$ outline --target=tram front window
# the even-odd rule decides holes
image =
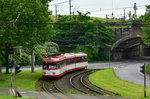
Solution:
[[[57,68],[56,64],[52,63],[48,64],[44,64],[43,67],[45,69],[50,69]]]

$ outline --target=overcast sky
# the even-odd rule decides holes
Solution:
[[[137,14],[138,16],[145,13],[145,5],[149,5],[150,4],[150,0],[72,0],[72,12],[74,9],[75,13],[77,9],[78,11],[82,12],[86,12],[87,11],[91,12],[90,16],[98,17],[102,17],[105,18],[107,13],[108,14],[110,18],[113,11],[114,16],[112,17],[122,17],[124,12],[124,8],[125,9],[126,15],[127,18],[129,11],[131,11],[133,15],[134,11],[133,8],[135,2],[137,6]],[[55,15],[55,5],[53,4],[62,3],[60,2],[64,2],[66,3],[58,4],[58,14],[64,15],[69,14],[69,2],[66,2],[70,0],[53,0],[53,1],[49,3],[49,9],[53,11],[53,15]]]

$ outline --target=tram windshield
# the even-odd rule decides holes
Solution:
[[[54,63],[51,63],[47,64],[43,64],[43,68],[45,69],[49,69],[58,68],[58,66]]]

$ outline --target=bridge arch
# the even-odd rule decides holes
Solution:
[[[142,38],[136,34],[132,35],[126,36],[122,38],[115,42],[111,48],[111,51],[113,59],[116,60],[124,58],[134,57],[143,56],[144,54],[144,44]]]

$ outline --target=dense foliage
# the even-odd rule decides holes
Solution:
[[[113,38],[113,32],[110,28],[103,24],[101,20],[90,18],[92,17],[87,16],[88,13],[82,14],[84,13],[78,12],[78,15],[72,16],[73,17],[67,16],[58,16],[58,18],[56,22],[61,24],[59,24],[55,25],[55,29],[57,30],[57,36],[56,36],[54,41],[58,43],[62,52],[83,52],[88,53],[88,54],[90,61],[97,60],[106,60],[106,56],[104,52],[108,47],[109,49],[109,43],[110,45]]]
[[[0,14],[0,24],[1,22],[0,31],[0,37],[1,41],[0,43],[1,47],[0,50],[0,54],[3,65],[7,67],[6,71],[7,73],[9,72],[8,65],[8,60],[11,48],[13,47],[20,46],[25,46],[32,47],[37,44],[47,41],[51,36],[51,25],[47,24],[39,24],[42,23],[51,22],[51,20],[49,16],[52,13],[48,11],[48,7],[47,5],[48,1],[52,1],[50,0],[0,0],[0,7],[1,5]]]
[[[150,24],[150,5],[147,5],[146,8],[146,13],[142,16],[140,18],[142,21],[143,22],[146,24]],[[142,28],[144,32],[144,36],[143,39],[144,39],[146,43],[150,43],[150,27],[148,26],[146,27],[144,27]]]
[[[47,42],[42,45],[38,45],[34,48],[35,50],[35,64],[39,64],[38,65],[42,64],[42,60],[43,56],[50,55],[56,53],[58,53],[59,49],[58,45],[56,43],[52,42]]]
[[[146,71],[150,76],[150,64],[147,64],[146,67]]]
[[[53,54],[58,52],[59,50],[59,48],[57,44],[53,42],[46,42],[42,45],[39,45],[41,44],[35,46],[34,48],[35,54],[35,63],[36,65],[40,65],[42,64],[42,60],[43,56]],[[31,58],[30,51],[27,50],[29,49],[20,49],[22,50],[21,52],[16,50],[14,55],[12,55],[13,60],[17,61],[16,62],[16,64],[19,64],[23,66],[30,65],[31,65]]]
[[[105,59],[104,49],[108,48],[112,41],[113,37],[112,33],[113,31],[102,23],[101,20],[97,19],[93,19],[90,17],[86,15],[89,13],[82,14],[84,13],[78,12],[78,15],[70,16],[59,16],[57,20],[56,21],[57,24],[51,25],[53,24],[44,24],[52,21],[50,17],[51,13],[48,9],[48,2],[52,1],[50,0],[0,0],[0,7],[1,5],[0,14],[0,40],[1,38],[0,46],[1,44],[0,51],[0,58],[2,65],[6,67],[6,71],[8,74],[9,70],[8,64],[9,62],[10,57],[11,58],[15,60],[17,64],[26,65],[30,64],[31,61],[29,61],[30,57],[33,56],[33,53],[35,49],[36,64],[41,64],[42,58],[42,56],[46,54],[50,54],[58,52],[59,49],[57,43],[58,43],[61,50],[61,52],[84,52],[89,54],[90,61],[91,60],[101,60]],[[18,47],[22,47],[22,49],[23,49],[21,54],[17,52],[16,51]],[[55,36],[55,39],[53,39],[56,43],[52,43],[53,42],[44,43],[50,40],[50,39]],[[2,74],[1,71],[1,64],[0,67],[0,79]],[[14,54],[10,53],[12,52],[16,52]]]
[[[150,5],[147,5],[146,7],[146,11],[144,15],[142,15],[139,19],[145,24],[149,24],[147,26],[143,27],[142,28],[144,32],[143,39],[147,45],[148,44],[150,43]],[[146,72],[150,74],[150,64],[147,64]]]

